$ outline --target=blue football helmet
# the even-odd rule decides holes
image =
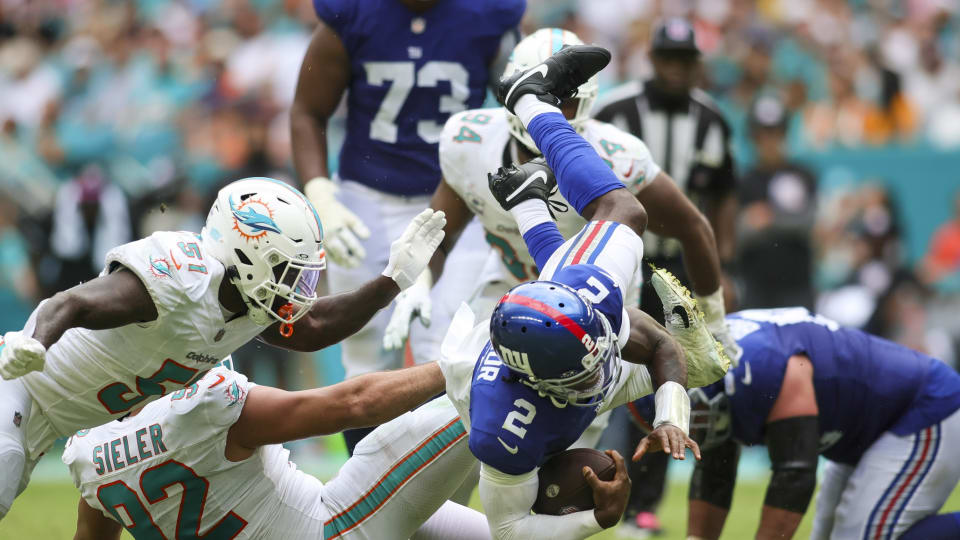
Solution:
[[[616,334],[612,330],[609,321],[575,290],[561,283],[549,281],[533,281],[516,286],[500,299],[494,311],[490,323],[490,339],[501,360],[528,385],[544,397],[549,397],[555,406],[598,406],[614,386],[620,376],[621,364]]]
[[[703,451],[714,448],[730,438],[732,434],[732,417],[729,396],[724,392],[726,380],[722,379],[708,386],[688,390],[690,402],[690,415],[689,434],[700,446]]]

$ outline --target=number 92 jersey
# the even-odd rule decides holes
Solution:
[[[313,0],[317,16],[338,34],[349,56],[352,76],[349,86],[347,132],[341,152],[339,176],[362,183],[384,192],[408,196],[433,193],[441,177],[437,157],[437,140],[449,114],[480,106],[485,98],[491,65],[497,56],[503,36],[517,27],[525,9],[525,0],[443,0],[422,13],[414,13],[398,0]]]

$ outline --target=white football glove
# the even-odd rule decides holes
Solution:
[[[406,228],[402,235],[391,244],[388,263],[382,274],[394,280],[402,291],[410,288],[425,269],[444,236],[444,228],[446,221],[444,212],[427,208],[415,217]]]
[[[408,335],[413,318],[419,318],[425,327],[429,327],[431,320],[431,311],[432,307],[430,293],[433,284],[432,275],[429,268],[423,271],[413,285],[408,289],[400,293],[395,299],[394,311],[386,328],[383,340],[383,346],[385,350],[401,349]]]
[[[726,322],[722,286],[716,292],[706,296],[694,295],[700,308],[704,314],[704,318],[707,328],[716,340],[720,342],[731,361],[732,367],[736,367],[742,354],[742,350],[733,337]]]
[[[5,333],[0,344],[0,376],[6,380],[15,379],[33,371],[39,371],[43,369],[44,365],[46,349],[40,342],[17,331]]]
[[[371,234],[360,218],[336,199],[335,195],[340,189],[330,178],[318,177],[309,181],[304,187],[304,192],[321,217],[324,235],[323,242],[327,256],[335,263],[346,268],[358,267],[366,255],[360,240],[368,238]]]

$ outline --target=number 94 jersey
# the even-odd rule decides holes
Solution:
[[[103,424],[161,396],[184,387],[265,329],[243,315],[226,323],[218,298],[219,288],[225,272],[223,265],[205,252],[198,236],[189,232],[158,232],[146,238],[117,247],[107,254],[103,275],[124,268],[138,277],[151,297],[158,314],[154,321],[105,330],[69,329],[47,352],[44,370],[26,375],[22,379],[36,404],[27,426],[27,447],[32,457],[46,451],[56,438],[70,435],[80,429]],[[34,312],[26,325],[31,333],[42,304]]]
[[[451,114],[480,106],[484,100],[491,66],[498,54],[504,34],[514,31],[525,9],[525,0],[444,0],[422,13],[414,13],[398,0],[313,0],[317,16],[338,34],[348,54],[352,76],[349,84],[347,130],[341,152],[339,174],[342,178],[362,183],[380,191],[406,196],[431,194],[441,177],[437,157],[437,142],[446,119]]]
[[[444,180],[460,197],[483,225],[487,242],[499,252],[502,267],[497,278],[514,285],[537,278],[538,271],[512,215],[501,207],[490,191],[488,185],[488,174],[496,171],[499,166],[511,164],[511,136],[509,132],[506,110],[501,107],[467,111],[452,116],[445,126],[440,142],[440,162]],[[661,171],[643,141],[609,124],[590,119],[585,122],[581,135],[593,147],[634,196],[647,186]],[[569,238],[581,230],[586,221],[572,209],[556,214],[557,225],[563,238]],[[558,193],[553,199],[566,202]]]

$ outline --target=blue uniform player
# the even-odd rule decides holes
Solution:
[[[516,29],[525,9],[525,0],[313,0],[319,21],[302,65],[291,115],[292,141],[296,171],[305,184],[305,192],[324,217],[325,249],[332,264],[328,271],[331,293],[353,290],[377,274],[390,245],[411,218],[428,206],[430,197],[441,179],[438,155],[439,135],[450,114],[481,106],[492,73],[500,73],[518,36]],[[455,307],[472,292],[472,277],[479,273],[488,252],[479,224],[465,230],[461,245],[449,255],[456,277],[441,281],[431,295],[428,287],[418,287],[404,296],[432,296],[433,314],[425,307],[419,318],[431,331],[418,324],[411,333],[411,346],[416,360],[434,360],[440,343],[429,336],[443,333]],[[392,311],[387,309],[342,344],[342,359],[348,378],[370,372],[401,367],[404,350],[384,350],[380,345]],[[328,180],[327,124],[345,92],[347,109],[346,137],[339,156],[339,183]],[[347,438],[351,448],[362,432]]]
[[[598,47],[576,46],[561,50],[538,66],[502,82],[499,94],[506,107],[517,114],[550,165],[537,160],[501,170],[490,178],[490,188],[499,203],[513,215],[541,272],[540,280],[515,286],[498,303],[490,320],[475,325],[471,311],[465,305],[454,319],[442,348],[441,364],[447,383],[447,392],[469,434],[469,449],[481,463],[480,495],[494,538],[584,538],[619,522],[630,489],[623,460],[617,452],[609,452],[618,467],[612,482],[602,482],[587,468],[583,474],[593,490],[596,509],[559,516],[530,515],[538,486],[537,469],[550,457],[574,444],[598,413],[657,389],[655,429],[638,447],[638,453],[661,448],[682,460],[687,447],[700,451],[686,435],[689,409],[686,391],[687,365],[710,355],[685,355],[682,346],[661,326],[635,308],[624,308],[623,291],[638,283],[646,214],[641,206],[583,138],[576,133],[555,105],[606,64],[610,54]],[[707,330],[687,291],[659,272],[653,277],[680,333],[695,334],[705,348],[723,351]],[[549,214],[547,199],[557,187],[567,201],[590,222],[578,234],[565,242]],[[723,374],[723,369],[715,370],[714,381]],[[710,371],[696,366],[697,374]]]
[[[960,465],[948,449],[960,441],[960,375],[942,362],[902,346],[838,324],[801,308],[744,311],[727,316],[729,324],[744,352],[739,365],[720,382],[705,388],[691,390],[691,432],[705,447],[705,459],[699,464],[692,480],[689,534],[699,538],[718,538],[729,506],[736,470],[737,444],[767,444],[774,470],[757,538],[792,536],[813,494],[818,452],[828,460],[818,500],[812,539],[919,539],[960,538],[960,520],[956,514],[935,515],[960,479]],[[642,399],[639,410],[652,404]]]

